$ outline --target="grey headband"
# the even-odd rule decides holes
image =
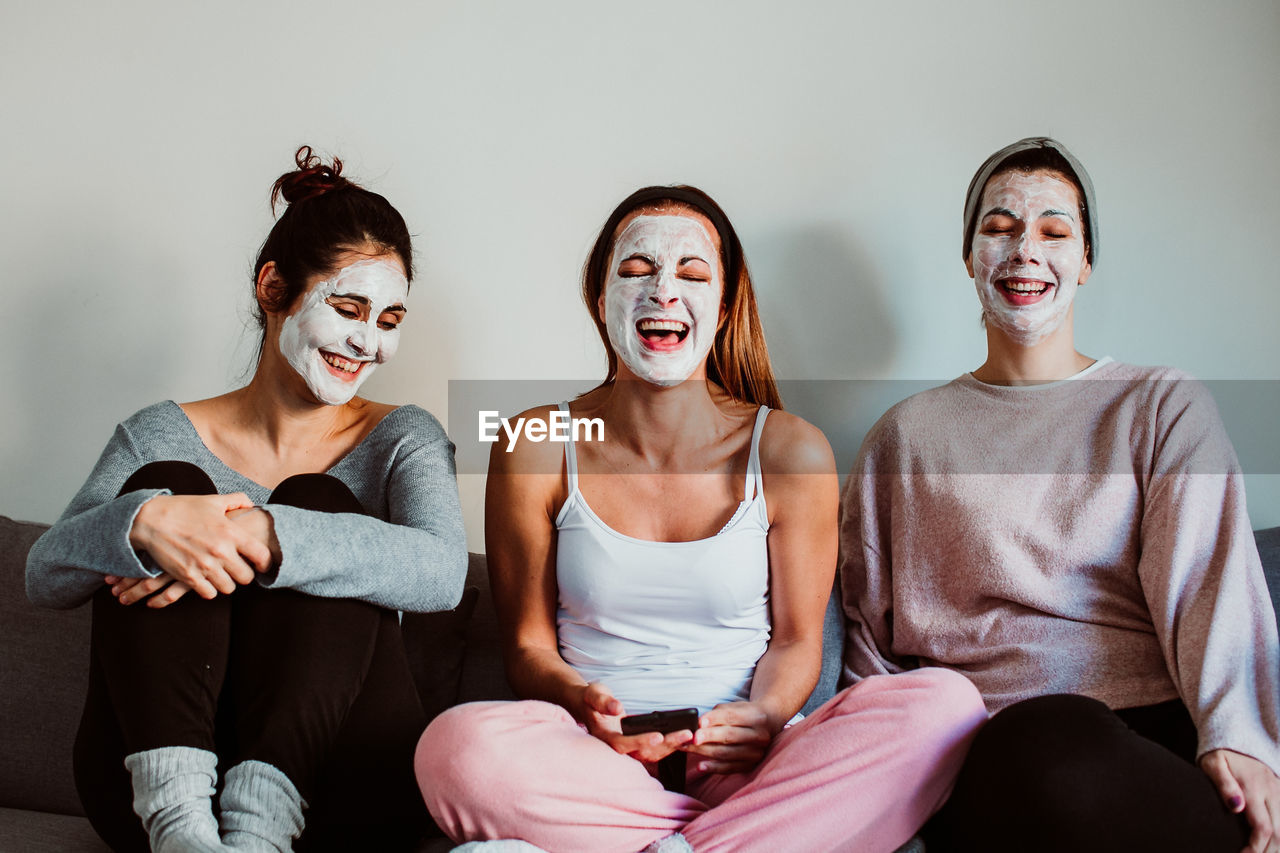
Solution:
[[[1038,149],[1049,149],[1062,156],[1078,182],[1083,195],[1082,204],[1088,248],[1087,258],[1090,264],[1096,263],[1099,235],[1096,202],[1093,186],[1089,175],[1077,159],[1060,143],[1048,137],[1028,137],[1007,146],[992,154],[981,166],[970,183],[965,200],[962,257],[968,260],[981,196],[989,179],[1011,156],[1026,151]]]

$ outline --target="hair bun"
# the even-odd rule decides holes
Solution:
[[[335,156],[330,164],[326,164],[322,158],[314,153],[310,146],[304,145],[297,150],[295,157],[297,169],[283,175],[274,183],[271,194],[272,211],[281,197],[287,204],[294,205],[324,194],[337,188],[350,185],[349,181],[341,176],[343,162]]]

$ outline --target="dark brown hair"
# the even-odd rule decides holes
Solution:
[[[719,238],[721,263],[724,275],[722,302],[726,312],[725,319],[717,332],[707,365],[707,377],[736,399],[777,409],[782,409],[782,402],[776,386],[750,277],[739,238],[721,207],[704,192],[689,185],[647,187],[634,192],[620,203],[604,223],[585,264],[582,282],[582,295],[608,356],[608,370],[603,385],[616,379],[618,358],[610,343],[606,326],[599,316],[598,304],[609,273],[608,265],[619,226],[626,217],[636,211],[686,208],[697,212],[708,218]]]
[[[273,214],[281,198],[287,206],[270,231],[259,252],[254,269],[254,285],[266,263],[274,261],[283,285],[265,304],[254,301],[254,317],[260,328],[265,328],[266,313],[287,310],[305,289],[308,278],[332,271],[341,252],[371,247],[380,254],[395,254],[402,262],[407,280],[413,279],[411,239],[403,218],[383,196],[365,189],[342,176],[342,161],[335,156],[328,165],[305,144],[295,154],[296,170],[284,174],[273,183],[270,199]]]

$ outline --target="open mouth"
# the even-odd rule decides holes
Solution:
[[[350,379],[355,377],[367,362],[354,361],[332,353],[321,350],[320,355],[322,359],[334,374],[343,379]]]
[[[1006,300],[1016,305],[1026,305],[1033,304],[1039,301],[1052,289],[1053,285],[1047,282],[1039,280],[1018,278],[1011,278],[998,281],[997,286]]]
[[[664,351],[679,348],[689,333],[689,325],[683,322],[675,320],[652,318],[640,319],[636,324],[637,332],[646,347],[652,350]]]

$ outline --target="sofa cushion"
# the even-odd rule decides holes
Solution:
[[[0,516],[0,649],[3,653],[0,675],[0,732],[4,733],[0,772],[0,804],[9,807],[77,815],[83,813],[72,781],[71,758],[73,742],[83,705],[87,680],[90,607],[61,611],[38,609],[25,596],[25,557],[31,545],[48,526],[24,523]]]
[[[1267,581],[1274,610],[1277,615],[1277,623],[1280,627],[1280,526],[1254,532]]]
[[[28,853],[110,853],[110,848],[97,836],[86,818],[81,817],[0,807],[0,849]]]
[[[822,663],[818,681],[801,711],[806,717],[836,694],[838,687],[838,682],[842,669],[842,661],[844,638],[844,624],[838,580],[828,600],[824,619]]]

